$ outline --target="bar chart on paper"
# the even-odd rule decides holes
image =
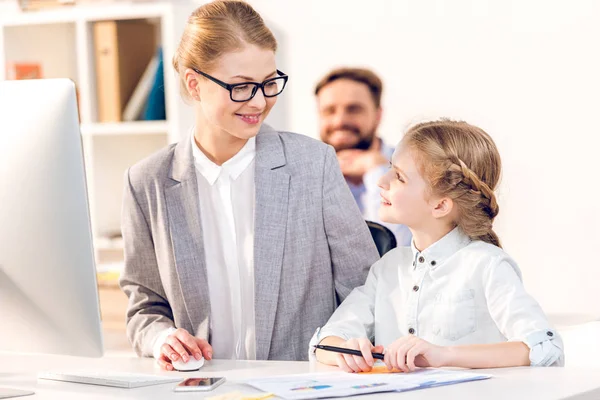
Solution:
[[[477,374],[468,372],[430,369],[423,369],[409,374],[399,373],[383,373],[351,374],[340,372],[301,374],[247,380],[245,383],[263,391],[270,392],[282,398],[289,400],[299,400],[332,397],[339,397],[373,393],[414,390],[491,378],[491,375]]]

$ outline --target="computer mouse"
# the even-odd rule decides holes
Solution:
[[[172,364],[175,370],[180,371],[193,371],[198,370],[202,367],[204,363],[204,359],[203,356],[200,360],[196,360],[193,356],[189,358],[188,362],[184,362],[180,359],[176,361],[172,361]]]

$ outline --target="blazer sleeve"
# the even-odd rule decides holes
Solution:
[[[379,255],[368,228],[340,170],[336,155],[332,147],[328,145],[325,157],[323,187],[323,213],[324,223],[332,264],[334,281],[338,304],[346,298],[354,288],[364,284],[371,265],[379,259]]]
[[[119,281],[120,286],[129,299],[127,314],[127,335],[138,356],[153,357],[153,345],[159,334],[167,329],[174,327],[172,311],[165,294],[159,273],[152,235],[150,227],[131,184],[130,171],[126,172],[122,215],[122,232],[123,236],[125,265]]]

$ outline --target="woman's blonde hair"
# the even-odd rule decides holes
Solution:
[[[240,50],[247,44],[253,45],[276,52],[277,48],[277,42],[273,34],[265,24],[261,16],[245,1],[225,0],[216,0],[197,8],[190,16],[178,47],[173,58],[173,66],[180,76],[182,94],[188,96],[184,78],[182,75],[186,68],[193,68],[206,72],[210,72],[223,54]]]
[[[458,212],[456,223],[471,239],[483,241],[501,247],[500,241],[492,226],[499,209],[494,191],[499,182],[501,173],[501,162],[499,153],[493,140],[486,132],[479,128],[462,121],[441,120],[423,123],[411,127],[400,143],[411,151],[422,175],[429,183],[431,195],[451,198]]]

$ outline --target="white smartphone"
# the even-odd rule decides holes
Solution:
[[[226,381],[224,377],[214,377],[212,378],[188,378],[178,383],[174,389],[174,391],[179,392],[202,391],[210,391],[217,387]]]

